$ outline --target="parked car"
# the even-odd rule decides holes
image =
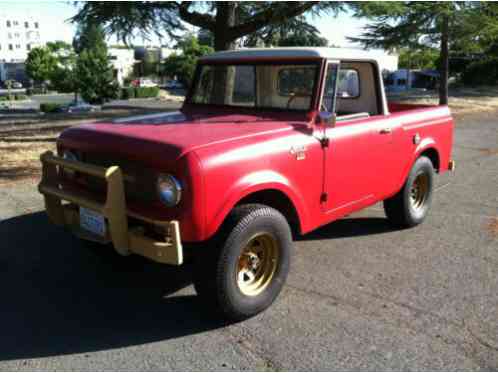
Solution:
[[[165,83],[164,88],[169,89],[183,89],[184,87],[182,83],[176,80],[172,80]]]
[[[11,80],[5,80],[2,84],[2,88],[7,89],[9,88],[9,84],[11,89],[21,89],[23,88],[23,84],[20,82],[13,80],[9,79]]]
[[[423,222],[430,209],[436,175],[454,169],[451,153],[453,137],[453,121],[447,106],[407,105],[387,102],[378,61],[366,51],[322,48],[273,48],[220,52],[201,58],[183,107],[179,112],[154,114],[70,128],[63,132],[57,142],[57,156],[49,152],[42,155],[43,177],[38,189],[45,197],[47,213],[54,223],[71,227],[77,236],[85,240],[109,243],[122,255],[137,254],[161,263],[180,265],[192,259],[194,286],[199,295],[228,319],[239,320],[255,315],[270,306],[282,289],[291,266],[293,235],[304,234],[382,200],[388,220],[397,227],[413,227]]]
[[[78,101],[73,101],[70,103],[66,105],[60,107],[57,111],[58,112],[69,113],[77,113],[94,112],[100,110],[100,107],[93,105],[90,104],[82,100],[76,100]]]
[[[132,86],[139,87],[157,87],[158,85],[151,80],[147,78],[140,78],[132,81]]]

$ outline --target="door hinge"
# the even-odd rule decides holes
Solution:
[[[325,137],[323,137],[320,141],[322,148],[326,148],[329,147],[329,138]]]
[[[322,203],[327,202],[328,198],[328,194],[326,193],[322,193],[320,197],[320,202]]]

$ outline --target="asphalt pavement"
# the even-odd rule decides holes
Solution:
[[[297,239],[289,281],[275,304],[261,315],[237,324],[224,324],[209,317],[191,286],[190,267],[164,267],[137,257],[130,261],[108,253],[102,257],[86,247],[68,233],[50,224],[43,210],[42,199],[31,182],[0,186],[0,279],[2,298],[0,310],[0,370],[357,370],[498,370],[498,114],[488,113],[457,118],[454,153],[457,164],[456,173],[438,176],[432,211],[423,225],[407,230],[395,230],[388,225],[380,204],[331,224]]]

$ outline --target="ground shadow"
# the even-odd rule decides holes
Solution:
[[[390,224],[386,218],[372,217],[359,217],[355,218],[344,218],[324,226],[314,231],[303,236],[297,237],[296,240],[301,241],[307,241],[328,239],[354,237],[368,235],[380,234],[398,230],[400,229]]]
[[[155,264],[140,257],[124,258],[114,255],[110,251],[103,255],[91,250],[69,233],[49,223],[45,213],[39,212],[0,221],[0,283],[3,291],[0,312],[0,360],[31,358],[103,350],[176,338],[222,327],[226,325],[206,312],[206,307],[190,290],[182,291],[183,295],[173,294],[191,284],[191,266],[174,267]],[[330,224],[302,237],[297,240],[319,240],[381,233],[393,230],[384,218],[348,218]]]
[[[171,294],[191,284],[189,266],[180,268],[158,265],[136,256],[131,262],[114,255],[101,256],[87,248],[70,234],[48,223],[45,213],[35,213],[0,221],[0,282],[2,289],[0,313],[0,360],[28,358],[102,350],[175,338],[221,327],[222,323],[206,313],[205,308],[191,292],[181,296]]]

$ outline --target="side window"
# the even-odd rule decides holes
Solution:
[[[360,83],[358,71],[353,69],[340,69],[338,74],[337,91],[337,98],[356,98],[360,96]]]
[[[335,94],[337,78],[338,65],[334,64],[329,64],[327,67],[326,77],[323,95],[322,104],[322,108],[319,110],[323,110],[332,113],[335,111],[334,103],[335,99]]]
[[[304,68],[289,68],[281,69],[278,74],[277,91],[280,96],[288,96],[292,95],[301,96],[311,96],[315,78],[315,68],[310,66],[310,68],[302,67]]]

